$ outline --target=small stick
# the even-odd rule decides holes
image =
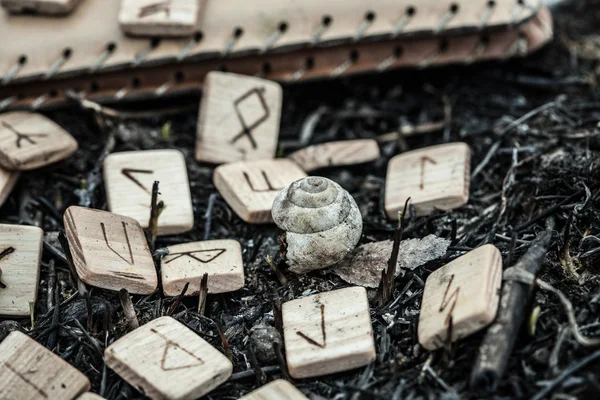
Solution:
[[[154,181],[152,189],[151,206],[151,211],[149,223],[148,228],[150,235],[150,250],[154,252],[156,240],[158,228],[158,219],[161,206],[158,203],[159,181]]]
[[[177,308],[181,302],[187,291],[189,286],[189,282],[186,282],[186,283],[180,294],[178,296],[174,303],[173,303],[167,312],[166,316],[171,316],[172,314]]]
[[[281,268],[278,267],[270,256],[271,255],[267,255],[265,259],[267,263],[275,273],[277,278],[281,285],[285,285],[288,281],[284,274],[282,273]],[[278,263],[279,264],[282,262]]]
[[[49,268],[47,284],[47,293],[46,304],[48,311],[54,307],[54,296],[56,281],[56,277],[55,260],[50,258],[49,263]]]
[[[221,328],[217,322],[214,322],[222,342],[222,345],[225,351],[227,357],[231,362],[232,360],[232,352],[227,338]]]
[[[205,310],[207,297],[208,293],[208,273],[204,273],[201,281],[199,297],[198,312],[198,314],[203,315],[205,314]]]
[[[273,348],[275,352],[277,360],[278,360],[280,367],[281,374],[283,375],[284,379],[289,380],[287,381],[294,382],[289,374],[286,361],[284,356],[283,353],[281,345],[278,341],[273,343]]]
[[[253,350],[252,351],[252,346],[248,346],[248,351],[249,355],[250,363],[254,372],[256,376],[257,383],[261,386],[265,384],[267,381],[267,376],[265,372],[263,371],[258,362],[255,354]]]
[[[122,288],[119,292],[119,297],[122,308],[126,319],[128,323],[129,330],[132,331],[139,327],[139,322],[132,302],[131,297],[126,289]]]
[[[494,323],[489,327],[480,347],[471,376],[471,388],[495,390],[504,373],[521,325],[524,319],[532,291],[531,286],[515,281],[505,281],[502,288],[498,314]],[[527,251],[514,266],[515,269],[521,268],[536,276],[544,261],[551,241],[553,225],[553,220],[549,220],[546,231],[540,233],[532,243]]]

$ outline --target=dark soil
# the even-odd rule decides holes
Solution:
[[[501,250],[507,269],[525,252],[534,236],[544,230],[548,216],[556,222],[550,248],[539,277],[563,291],[573,303],[577,322],[586,336],[600,335],[600,282],[597,275],[600,256],[600,93],[595,85],[599,70],[600,42],[596,25],[600,18],[600,0],[573,2],[555,10],[556,31],[554,43],[526,59],[423,70],[407,70],[285,86],[281,136],[284,154],[291,152],[302,132],[312,132],[309,143],[358,138],[371,138],[408,126],[442,121],[451,116],[445,128],[382,143],[382,158],[366,166],[319,171],[351,192],[362,211],[365,225],[361,243],[392,238],[396,224],[386,219],[382,207],[387,161],[401,151],[454,141],[468,142],[473,152],[470,202],[460,209],[419,218],[407,217],[404,237],[422,237],[431,233],[454,239],[446,256],[398,279],[389,304],[371,309],[378,358],[373,365],[346,373],[294,382],[304,393],[314,398],[374,399],[529,398],[566,371],[554,393],[563,393],[562,399],[600,398],[600,362],[571,373],[569,368],[595,350],[578,345],[570,333],[564,311],[555,295],[537,291],[532,306],[540,308],[537,319],[527,316],[505,374],[495,394],[469,389],[469,378],[483,332],[431,354],[419,346],[416,335],[423,283],[432,271],[473,248],[492,242]],[[56,234],[63,231],[62,213],[71,204],[107,209],[99,161],[111,136],[115,139],[114,151],[166,148],[180,149],[186,155],[193,197],[195,227],[189,234],[158,238],[157,247],[188,241],[223,238],[237,239],[242,243],[246,276],[246,287],[235,293],[208,296],[205,316],[197,314],[198,298],[185,298],[171,314],[224,352],[231,352],[234,368],[233,378],[206,397],[217,399],[235,399],[258,387],[248,343],[251,328],[260,323],[277,326],[279,304],[308,292],[328,291],[348,285],[327,270],[299,276],[284,272],[290,282],[282,286],[264,258],[278,254],[277,227],[246,224],[237,217],[218,194],[212,182],[213,167],[195,162],[194,151],[198,97],[175,99],[167,105],[184,107],[177,115],[121,120],[99,116],[75,106],[48,114],[78,138],[80,150],[65,162],[23,175],[17,188],[0,211],[3,222],[40,224],[47,233],[33,337],[89,376],[94,390],[109,399],[141,398],[138,393],[104,365],[102,355],[104,348],[129,330],[117,293],[90,287],[78,293]],[[132,297],[141,324],[168,313],[175,300],[158,294]],[[269,380],[282,375],[282,366],[277,361],[260,364]],[[323,114],[313,130],[303,124],[319,109]],[[163,103],[135,104],[137,111],[165,107]],[[536,109],[519,123],[510,123]],[[29,329],[29,319],[17,321]]]

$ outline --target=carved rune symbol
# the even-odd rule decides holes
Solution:
[[[451,293],[449,297],[448,297],[451,285],[452,285],[455,275],[451,275],[451,276],[445,291],[443,299],[439,309],[439,313],[444,312],[447,307],[450,306],[450,308],[447,316],[445,322],[447,325],[451,321],[453,312],[457,302],[459,295],[460,291],[460,287],[458,287]]]
[[[437,164],[437,162],[431,158],[427,156],[422,156],[420,162],[421,163],[420,188],[422,190],[424,189],[425,171],[425,162],[429,162],[433,164]]]
[[[269,118],[270,114],[264,95],[265,89],[263,88],[253,88],[239,97],[233,103],[236,115],[242,126],[242,131],[231,139],[230,143],[233,144],[246,135],[251,143],[253,150],[258,147],[251,131],[264,122]],[[264,111],[263,115],[251,124],[248,124],[244,118],[239,107],[242,102],[250,98],[252,95],[256,95]]]
[[[261,170],[261,176],[262,174],[264,180],[267,185],[267,189],[256,189],[252,183],[248,174],[244,171],[243,174],[250,188],[253,192],[261,192],[278,191],[282,189],[283,189],[283,187],[279,188],[275,188],[271,183],[268,178],[266,172]]]
[[[139,187],[146,192],[146,193],[151,194],[150,190],[143,185],[140,180],[139,180],[132,175],[132,174],[136,173],[145,174],[153,174],[154,170],[143,170],[139,169],[123,168],[121,171],[122,174],[133,182]]]
[[[12,247],[9,247],[0,252],[0,260],[2,259],[9,254],[13,253],[16,250]],[[1,279],[2,275],[2,271],[0,268],[0,289],[5,289],[8,287],[7,286]]]
[[[161,369],[165,371],[169,371],[183,369],[203,365],[204,361],[200,358],[165,336],[152,327],[150,331],[161,337],[165,342],[165,346],[161,360]]]
[[[141,7],[138,14],[138,18],[141,18],[152,15],[162,12],[166,12],[165,13],[168,18],[170,15],[171,0],[164,0],[166,1],[151,4]]]
[[[168,254],[177,256],[165,262],[167,264],[177,259],[182,257],[187,256],[202,263],[209,263],[216,259],[224,253],[226,252],[226,249],[216,248],[218,249],[212,249],[192,251],[183,252],[175,253]],[[215,254],[209,253],[211,252],[218,252]],[[209,254],[202,254],[207,253]]]
[[[11,364],[5,362],[4,366],[16,375],[27,384],[37,391],[38,394],[44,398],[48,398],[48,394],[42,389],[35,384],[32,380],[26,377],[24,373],[21,372],[14,368]],[[32,371],[27,371],[27,373],[35,373],[35,369]]]
[[[37,142],[31,138],[34,137],[45,137],[49,135],[45,134],[38,134],[30,133],[28,134],[19,132],[13,127],[11,125],[4,121],[2,121],[2,125],[7,129],[12,132],[17,136],[16,144],[17,148],[21,148],[21,141],[24,140],[28,142],[33,145],[37,144]]]
[[[100,223],[104,238],[106,244],[108,248],[120,258],[124,261],[130,265],[134,265],[134,260],[130,240],[128,236],[127,230],[127,226],[126,222],[122,221],[123,229],[129,252],[129,259],[125,258],[110,245],[107,234],[105,225],[104,223]]]
[[[320,343],[309,337],[305,334],[301,332],[296,332],[297,334],[298,335],[304,339],[309,343],[320,348],[325,348],[326,346],[326,334],[325,323],[324,308],[325,308],[324,304],[320,304],[321,320],[322,342],[323,343]]]

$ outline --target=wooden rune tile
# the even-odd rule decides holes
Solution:
[[[0,206],[2,206],[12,191],[18,180],[20,176],[20,172],[7,170],[1,167],[0,168]]]
[[[163,257],[161,265],[162,286],[165,296],[176,296],[180,294],[185,285],[189,281],[189,286],[186,292],[186,296],[195,296],[199,294],[201,281],[204,274],[208,273],[208,293],[221,293],[234,291],[244,287],[244,274],[241,245],[235,240],[209,240],[168,246],[169,254]]]
[[[239,400],[308,400],[307,397],[288,381],[282,379],[278,379],[267,384],[240,398]]]
[[[197,129],[196,158],[201,161],[213,163],[221,163],[245,160],[263,160],[275,158],[280,123],[282,100],[282,88],[278,83],[254,77],[221,72],[211,72],[206,75],[203,98],[201,102]]]
[[[20,111],[0,114],[0,166],[10,170],[30,170],[44,166],[66,158],[76,151],[78,147],[77,141],[61,127],[41,114]]]
[[[23,13],[23,12],[44,14],[53,15],[57,15],[70,13],[80,0],[1,0],[2,7],[13,13]]]
[[[393,157],[388,164],[385,197],[385,208],[388,218],[398,220],[398,212],[403,210],[405,202],[409,197],[417,215],[425,215],[436,209],[449,210],[462,206],[468,202],[470,181],[470,150],[467,144],[461,143],[453,143],[434,146],[408,152]]]
[[[87,392],[76,398],[78,399],[75,400],[105,400],[104,398],[94,393],[90,392]]]
[[[126,381],[145,395],[153,399],[196,399],[211,391],[230,377],[233,366],[227,358],[189,328],[171,317],[160,317],[120,338],[106,349],[104,354],[106,364]]]
[[[192,229],[194,220],[190,189],[185,159],[182,153],[177,150],[148,150],[139,151],[112,153],[104,159],[104,179],[109,210],[114,213],[136,219],[143,228],[148,228],[151,210],[152,190],[154,181],[159,181],[159,195],[158,200],[165,203],[158,219],[158,235],[165,235],[176,234],[186,232]]]
[[[30,316],[29,302],[35,303],[37,296],[37,291],[39,279],[40,263],[42,251],[42,244],[43,230],[37,227],[16,225],[0,224],[0,315],[21,316]]]
[[[376,141],[371,139],[360,139],[353,140],[330,142],[309,146],[292,153],[288,157],[297,163],[305,172],[311,172],[320,168],[341,166],[359,164],[369,162],[378,159],[380,155],[379,147]]]
[[[138,222],[131,218],[104,211],[75,206],[71,206],[65,211],[64,218],[65,229],[73,262],[79,277],[85,283],[102,288],[117,291],[123,288],[134,294],[150,294],[157,288],[157,276],[155,266],[143,231]]]
[[[239,217],[249,223],[272,223],[271,210],[274,199],[281,190],[292,183],[307,176],[294,162],[288,159],[274,159],[259,161],[243,161],[222,165],[215,169],[213,177],[214,184],[222,196]]]
[[[500,252],[495,246],[488,244],[471,251],[430,274],[426,281],[423,297],[418,327],[418,338],[421,345],[429,350],[433,350],[446,344],[450,325],[452,334],[451,341],[455,342],[489,325],[495,318],[498,308],[502,276],[502,260]]]
[[[25,334],[18,331],[13,331],[0,343],[0,400],[73,400],[80,394],[90,389],[90,383],[87,377],[75,368]]]
[[[192,35],[196,32],[199,19],[199,15],[200,9],[198,0],[121,0],[121,8],[119,14],[119,22],[123,31],[131,35],[142,36],[185,36]]]
[[[298,379],[319,376],[349,370],[367,365],[375,360],[376,354],[366,289],[362,287],[351,287],[323,293],[287,302],[282,305],[284,339],[289,372],[291,376]]]

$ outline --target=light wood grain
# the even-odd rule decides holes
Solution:
[[[353,140],[330,142],[309,146],[292,153],[288,157],[297,163],[305,172],[311,172],[320,168],[329,167],[334,167],[358,164],[369,162],[378,159],[380,155],[379,147],[376,141],[371,139],[360,139]]]
[[[433,272],[427,279],[424,291],[418,327],[418,336],[420,344],[428,350],[433,350],[446,344],[448,336],[448,327],[452,322],[452,342],[459,340],[489,325],[495,318],[498,308],[502,274],[502,260],[500,252],[495,246],[488,244],[473,250]]]
[[[239,400],[308,400],[307,397],[288,381],[282,379],[278,379],[267,384],[240,398]]]
[[[69,13],[80,0],[1,0],[1,5],[9,11],[14,13],[29,12],[52,15]]]
[[[349,370],[367,365],[374,361],[376,356],[368,301],[366,291],[363,287],[351,287],[323,293],[287,302],[282,305],[284,336],[286,355],[290,375],[295,378],[309,378]]]
[[[233,366],[226,357],[195,333],[184,325],[170,317],[162,317],[152,321],[119,339],[105,350],[105,363],[133,386],[152,399],[196,399],[206,394],[228,379],[231,374]]]
[[[104,179],[109,210],[117,214],[126,216],[136,219],[144,229],[149,225],[151,206],[151,194],[154,181],[159,181],[159,194],[158,201],[162,200],[165,205],[158,219],[158,235],[168,235],[186,232],[193,228],[194,218],[187,169],[183,154],[177,150],[149,150],[145,151],[122,152],[110,154],[104,161]]]
[[[61,127],[41,114],[20,111],[0,114],[0,166],[10,170],[28,170],[42,167],[66,158],[76,151],[78,147],[77,141]]]
[[[236,240],[209,240],[168,246],[169,254],[163,257],[161,265],[161,274],[164,296],[176,296],[180,294],[185,285],[189,281],[189,286],[186,292],[186,296],[194,296],[200,294],[200,285],[204,273],[208,273],[208,293],[221,293],[234,291],[244,287],[244,274],[241,245]]]
[[[18,181],[20,176],[20,172],[16,171],[11,171],[0,167],[0,206],[2,206],[12,191]]]
[[[470,149],[465,143],[452,143],[419,149],[398,155],[392,158],[388,165],[385,196],[385,209],[389,219],[398,220],[398,212],[403,210],[407,198],[411,198],[410,204],[414,206],[417,215],[425,215],[436,209],[443,210],[450,210],[462,206],[468,202],[470,181]]]
[[[121,6],[119,14],[119,22],[123,31],[130,35],[141,36],[185,36],[194,34],[199,18],[199,0],[121,0]]]
[[[73,400],[80,394],[90,389],[90,382],[85,375],[23,333],[14,330],[0,344],[0,400]]]
[[[275,158],[281,113],[282,89],[280,85],[274,82],[254,77],[221,72],[211,72],[206,75],[203,97],[200,106],[196,148],[196,158],[202,162],[221,163],[245,160],[262,160]]]
[[[117,291],[123,288],[134,294],[150,294],[157,288],[157,276],[155,266],[143,231],[139,224],[134,219],[99,210],[91,209],[75,206],[71,206],[65,211],[64,218],[65,230],[74,264],[80,279],[85,283],[102,288]]]
[[[105,400],[104,398],[96,394],[91,392],[87,392],[78,397],[77,400]]]
[[[29,302],[36,302],[42,249],[42,240],[43,232],[39,227],[0,224],[0,252],[13,247],[13,252],[0,258],[0,268],[1,272],[0,281],[6,285],[5,289],[0,288],[0,315],[21,316],[30,316]]]
[[[294,162],[288,159],[273,159],[275,160],[251,161],[243,161],[222,165],[215,169],[213,179],[215,185],[224,199],[240,218],[249,223],[272,223],[271,210],[274,199],[281,190],[292,183],[307,176]]]

